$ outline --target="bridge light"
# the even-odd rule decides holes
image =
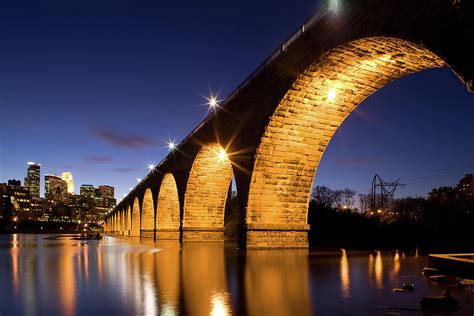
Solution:
[[[173,151],[176,147],[175,143],[172,141],[171,141],[167,143],[167,148],[168,146],[169,151]]]
[[[215,108],[218,107],[217,99],[215,97],[211,96],[211,98],[209,100],[209,105],[211,108]]]
[[[329,0],[329,10],[336,14],[339,13],[340,8],[341,4],[340,5],[340,0]]]
[[[128,195],[125,193],[124,192],[123,197],[126,197]]]
[[[148,163],[147,167],[151,172],[155,167],[153,163],[149,164]]]
[[[218,153],[218,160],[222,162],[227,159],[228,156],[226,152],[223,148],[221,148]]]
[[[336,89],[334,88],[332,88],[328,91],[327,96],[328,101],[333,102],[335,100],[336,96]]]
[[[136,179],[139,184],[142,180],[141,178],[140,178],[138,178]]]
[[[207,105],[208,105],[210,110],[215,110],[218,106],[219,108],[219,102],[222,100],[218,100],[216,96],[211,95],[210,97],[205,97],[205,98],[207,101]]]
[[[131,187],[130,186],[129,191],[132,191],[134,189]]]

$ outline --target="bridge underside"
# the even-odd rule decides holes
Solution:
[[[471,2],[444,0],[397,1],[383,0],[346,0],[347,12],[342,12],[340,19],[335,13],[328,13],[306,28],[302,27],[300,34],[283,45],[251,78],[216,111],[183,141],[175,151],[166,157],[160,165],[121,202],[107,220],[106,230],[111,233],[160,239],[179,238],[184,242],[223,240],[224,215],[231,177],[235,176],[239,203],[239,242],[243,248],[308,248],[308,208],[313,181],[324,152],[337,129],[351,112],[368,97],[393,81],[410,74],[435,67],[450,67],[468,87],[472,88],[474,65],[472,48],[474,44],[474,6]]]
[[[378,37],[358,40],[332,50],[302,73],[280,102],[267,127],[259,147],[251,180],[247,212],[247,248],[290,247],[307,247],[307,215],[312,184],[318,165],[327,146],[337,129],[351,112],[366,98],[389,83],[403,76],[426,69],[445,65],[441,59],[423,47],[398,39]]]

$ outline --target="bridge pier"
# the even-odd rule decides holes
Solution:
[[[145,238],[154,238],[154,230],[152,229],[142,229],[140,232],[140,237]]]
[[[308,239],[309,224],[247,224],[246,239],[246,249],[284,249],[309,248]]]
[[[224,242],[224,228],[205,228],[199,227],[195,228],[191,227],[187,227],[183,229],[181,241],[184,242]]]
[[[180,234],[179,230],[173,229],[157,229],[155,233],[155,236],[156,240],[179,240],[180,236]]]

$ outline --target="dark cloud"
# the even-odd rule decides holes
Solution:
[[[138,169],[136,168],[132,168],[125,167],[121,168],[116,168],[112,170],[119,173],[129,173],[138,171]]]
[[[156,145],[156,141],[153,139],[145,136],[134,134],[124,134],[109,130],[93,130],[92,132],[94,136],[110,144],[121,147],[132,148],[148,147]]]
[[[83,159],[89,162],[102,163],[112,162],[114,160],[110,157],[106,156],[88,156]]]
[[[370,158],[356,158],[342,159],[338,160],[338,163],[345,165],[368,165],[368,164],[380,162],[382,160],[379,158],[372,158],[368,157]]]

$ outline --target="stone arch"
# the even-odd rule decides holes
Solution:
[[[121,235],[125,236],[125,233],[127,229],[126,222],[127,217],[126,213],[126,209],[123,208],[120,212],[121,214],[122,226],[121,231],[122,229]]]
[[[224,215],[224,209],[230,182],[233,174],[231,162],[224,149],[217,143],[204,144],[194,159],[187,183],[184,202],[183,223],[183,240],[223,240]]]
[[[425,47],[401,39],[384,37],[373,37],[353,41],[331,50],[301,73],[276,108],[269,121],[258,147],[251,180],[246,214],[247,234],[247,247],[307,247],[307,213],[312,183],[321,158],[329,142],[337,129],[348,115],[364,100],[372,94],[389,83],[406,75],[430,68],[446,66],[445,62]]]
[[[142,203],[141,218],[141,229],[140,229],[142,237],[147,237],[154,238],[155,218],[154,206],[153,195],[151,189],[147,188],[144,194]]]
[[[118,210],[117,215],[117,227],[118,235],[121,235],[122,233],[122,214],[121,210]]]
[[[130,236],[131,226],[131,210],[130,206],[127,206],[126,209],[125,219],[126,229],[125,235],[128,236]]]
[[[112,217],[113,229],[113,233],[116,234],[117,228],[117,213],[114,213]]]
[[[156,226],[156,239],[179,239],[180,213],[180,206],[177,185],[174,176],[170,173],[166,173],[163,178],[160,187],[158,197],[156,217],[155,228]]]
[[[140,223],[141,221],[139,200],[138,197],[135,197],[132,207],[131,214],[131,225],[130,236],[133,237],[140,237]]]

